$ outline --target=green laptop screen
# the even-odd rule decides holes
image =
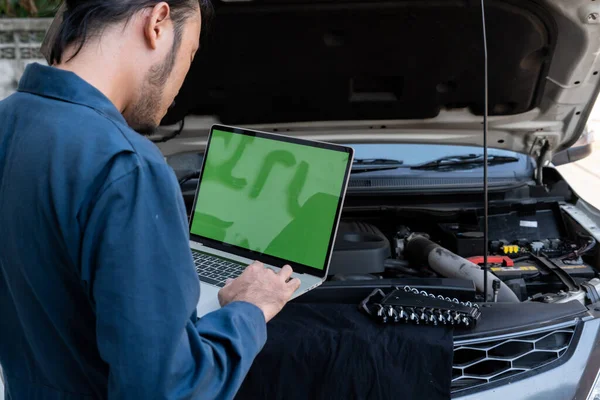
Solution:
[[[325,262],[345,175],[349,154],[339,151],[217,130],[214,129],[206,158],[191,225],[192,234],[237,246],[322,270]]]

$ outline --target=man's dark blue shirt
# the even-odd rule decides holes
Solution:
[[[200,287],[190,252],[187,218],[177,180],[158,149],[151,142],[128,127],[122,115],[102,93],[71,72],[35,64],[28,66],[15,94],[0,103],[0,362],[5,378],[7,399],[71,399],[94,398],[161,399],[232,398],[266,339],[265,319],[258,307],[239,301],[197,320],[196,311]]]

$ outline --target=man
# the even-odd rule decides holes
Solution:
[[[286,265],[278,275],[256,263],[220,291],[221,310],[197,319],[195,310],[199,295],[199,285],[188,244],[187,218],[177,181],[156,147],[139,133],[151,132],[159,123],[180,88],[198,48],[202,19],[198,0],[67,0],[63,18],[50,46],[53,68],[34,64],[27,68],[16,93],[0,103],[0,361],[3,369],[8,399],[80,399],[84,398],[161,399],[229,399],[235,395],[254,358],[266,341],[266,323],[282,309],[299,285]]]

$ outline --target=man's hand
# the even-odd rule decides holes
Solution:
[[[300,287],[300,280],[295,278],[290,279],[293,271],[291,267],[286,265],[277,273],[271,269],[265,268],[263,264],[259,262],[255,262],[249,266],[245,270],[238,278],[227,282],[225,286],[220,290],[218,296],[221,307],[235,301],[244,301],[255,305],[262,310],[267,322],[280,312],[284,305],[288,302],[292,295]]]

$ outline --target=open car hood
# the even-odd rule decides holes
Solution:
[[[482,118],[484,107],[484,55],[480,1],[420,1],[313,0],[302,2],[288,0],[214,1],[215,18],[173,108],[162,123],[173,125],[187,115],[185,133],[164,149],[170,152],[202,146],[212,122],[252,127],[336,142],[405,142],[483,145]],[[583,130],[599,89],[600,77],[600,0],[485,0],[489,74],[489,146],[550,158],[552,153],[568,147],[577,141]],[[165,126],[164,133],[176,128]]]

